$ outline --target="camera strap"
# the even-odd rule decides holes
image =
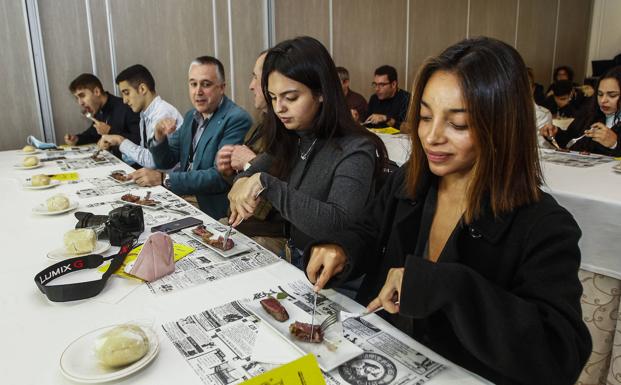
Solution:
[[[109,277],[121,266],[127,255],[131,250],[135,244],[135,240],[132,241],[122,246],[116,255],[105,257],[95,254],[72,258],[62,261],[48,267],[37,274],[34,279],[37,286],[41,292],[47,296],[50,301],[57,302],[64,302],[90,298],[99,294],[105,286]],[[91,281],[59,285],[52,285],[48,286],[47,284],[57,278],[80,270],[97,268],[105,261],[112,260],[108,268],[100,279]]]

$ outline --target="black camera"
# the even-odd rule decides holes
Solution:
[[[141,206],[125,205],[110,211],[108,215],[96,215],[86,212],[76,212],[75,215],[78,220],[75,228],[93,228],[99,233],[99,237],[103,239],[108,238],[112,246],[120,246],[133,239],[137,239],[144,230],[144,218]]]

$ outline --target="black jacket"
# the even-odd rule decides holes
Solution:
[[[584,134],[584,131],[590,129],[591,125],[597,122],[605,123],[606,119],[604,114],[599,111],[595,116],[587,113],[579,114],[565,131],[559,130],[556,136],[556,139],[559,145],[564,148],[569,140],[576,138]],[[583,151],[617,157],[621,156],[621,122],[619,122],[610,129],[617,135],[617,146],[614,150],[606,147],[588,137],[582,138],[571,147],[571,151]]]
[[[435,189],[432,177],[428,176],[413,200],[404,193],[405,171],[404,166],[394,173],[380,194],[366,209],[367,215],[347,230],[326,241],[342,246],[349,258],[345,271],[332,284],[366,274],[357,299],[365,306],[378,294],[391,267],[405,267],[400,302],[400,315],[393,322],[417,340],[453,362],[498,384],[574,384],[591,351],[591,338],[582,318],[580,303],[582,287],[577,275],[580,263],[579,239],[581,232],[573,217],[548,194],[542,193],[541,201],[495,218],[485,204],[482,216],[470,225],[458,224],[436,263],[421,258],[435,207],[424,203],[429,192]],[[409,322],[409,326],[406,331],[402,326]]]
[[[93,117],[98,120],[106,123],[111,126],[109,134],[113,134],[120,135],[133,142],[140,145],[140,133],[139,129],[140,115],[132,111],[131,108],[124,104],[121,98],[111,94],[107,93],[108,99],[99,111]],[[97,132],[94,124],[78,135],[77,145],[94,143],[98,142],[101,137]],[[118,147],[114,147],[112,151],[116,156],[121,157]]]

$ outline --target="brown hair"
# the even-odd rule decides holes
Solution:
[[[69,88],[70,92],[73,93],[80,89],[88,89],[92,91],[96,88],[100,89],[102,93],[105,91],[101,82],[95,75],[87,73],[83,73],[77,77],[70,83]]]
[[[430,172],[427,159],[417,132],[420,119],[420,104],[425,86],[433,74],[438,71],[445,71],[457,75],[469,116],[469,126],[478,151],[473,170],[473,178],[469,185],[466,210],[463,217],[469,224],[481,214],[483,201],[488,201],[494,216],[511,211],[517,207],[539,201],[541,194],[542,175],[538,157],[534,110],[526,68],[518,52],[510,46],[496,39],[480,37],[462,41],[448,48],[438,56],[428,59],[420,69],[413,86],[413,92],[407,121],[412,122],[413,131],[411,135],[412,153],[408,162],[406,191],[411,196],[415,196],[423,174]]]

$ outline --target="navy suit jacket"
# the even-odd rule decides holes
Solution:
[[[252,123],[250,115],[224,95],[223,101],[209,121],[196,147],[192,170],[186,171],[192,139],[192,125],[194,121],[193,116],[196,110],[192,109],[185,114],[183,125],[161,142],[150,147],[157,169],[169,169],[180,163],[179,171],[170,172],[170,189],[177,195],[196,195],[200,209],[213,218],[217,219],[226,216],[229,204],[227,197],[230,186],[216,169],[215,158],[217,153],[221,147],[227,144],[240,144]]]

